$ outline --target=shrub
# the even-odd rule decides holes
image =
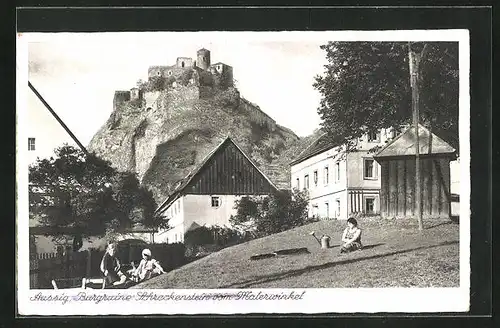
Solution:
[[[194,70],[192,69],[185,69],[182,73],[178,80],[180,84],[185,86],[189,85],[190,78],[191,79],[193,76]]]
[[[219,250],[226,247],[240,243],[249,239],[245,235],[236,230],[227,227],[213,226],[208,227],[204,226],[186,232],[184,238],[184,242],[186,245],[186,256],[189,257],[196,256],[197,253],[208,253]]]
[[[270,196],[264,197],[243,197],[234,205],[238,213],[230,218],[231,224],[237,228],[244,231],[254,231],[258,237],[269,235],[297,227],[303,225],[308,222],[307,210],[308,198],[307,192],[295,190],[294,191],[284,190],[273,192]]]

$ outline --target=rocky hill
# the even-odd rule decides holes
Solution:
[[[208,96],[200,96],[195,86],[174,85],[166,89],[144,93],[140,99],[123,99],[115,102],[113,111],[108,120],[95,135],[88,146],[89,150],[108,160],[118,169],[123,171],[136,172],[141,182],[152,190],[157,202],[163,202],[178,181],[185,177],[204,157],[226,137],[230,136],[259,166],[279,187],[288,188],[290,183],[288,163],[298,154],[294,149],[302,148],[300,139],[290,130],[278,125],[255,105],[243,99],[235,88],[214,91]]]

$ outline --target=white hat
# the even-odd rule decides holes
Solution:
[[[142,251],[142,255],[146,255],[150,257],[151,257],[151,251],[149,249],[145,249]]]

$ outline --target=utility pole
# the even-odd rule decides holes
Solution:
[[[415,143],[415,180],[416,184],[415,197],[415,208],[419,230],[423,230],[422,215],[422,203],[421,180],[420,159],[419,136],[419,68],[421,59],[427,45],[424,45],[424,48],[421,53],[414,52],[411,48],[411,42],[408,43],[409,57],[410,80],[412,92],[412,101],[413,123],[416,136]]]
[[[88,155],[88,151],[87,150],[83,145],[71,131],[55,112],[30,82],[28,80],[28,84],[30,88],[33,92],[45,106],[49,111],[65,130],[72,138],[80,148],[86,155]]]

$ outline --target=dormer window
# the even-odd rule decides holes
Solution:
[[[379,135],[378,131],[373,131],[375,132],[369,132],[368,135],[368,142],[378,142],[379,140]]]

